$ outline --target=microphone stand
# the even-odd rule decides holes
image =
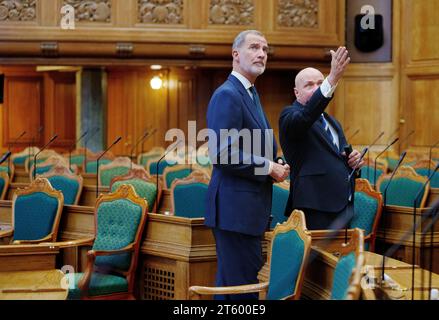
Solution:
[[[358,166],[361,162],[365,155],[369,150],[369,148],[367,147],[363,149],[363,150],[360,157],[355,164],[355,165],[348,177],[348,181],[349,187],[350,189],[351,181],[352,177],[354,176],[355,172],[358,168]],[[349,224],[347,221],[345,228],[345,243],[349,242],[348,241],[347,239],[348,237],[348,230]],[[350,197],[353,202],[353,197],[355,192],[355,188],[353,191],[352,189],[348,199],[349,199]],[[351,218],[352,220],[353,214],[353,213],[352,213]],[[349,205],[348,203],[348,207],[349,209]]]
[[[158,201],[158,193],[159,175],[158,171],[159,165],[159,164],[166,156],[167,155],[178,147],[183,141],[184,140],[178,140],[173,144],[175,145],[171,145],[159,159],[156,163],[156,198],[154,204],[158,209],[157,199]]]
[[[432,158],[432,151],[439,143],[439,141],[438,141],[430,147],[429,152],[429,165],[428,174],[430,174],[430,165]]]
[[[33,156],[34,154],[31,155],[31,149],[33,152],[33,148],[32,148],[35,142],[35,137],[34,135],[31,139],[31,142],[30,142],[28,155],[29,161],[32,155]],[[44,127],[42,126],[40,126],[37,132],[38,137],[40,137],[40,135]],[[31,168],[27,168],[28,170]]]
[[[358,129],[352,134],[353,135],[349,137],[348,141],[351,141],[360,131],[360,129]]]
[[[122,139],[122,137],[118,137],[105,151],[103,151],[97,159],[97,163],[96,180],[96,198],[98,198],[99,188],[99,161],[108,151],[109,150]]]
[[[374,162],[374,186],[376,190],[378,191],[380,190],[377,190],[376,171],[376,167],[377,159],[393,145],[399,140],[399,138],[395,138],[388,146],[375,157]]]
[[[86,139],[84,143],[84,167],[83,169],[84,173],[87,173],[87,144],[90,139],[98,132],[99,132],[100,128],[98,126],[91,135],[91,136]]]
[[[369,174],[370,170],[370,153],[371,152],[367,153],[367,178],[370,182],[369,178],[370,178]],[[379,139],[384,135],[384,131],[382,131],[379,135],[368,147],[369,151],[373,145],[374,146]],[[374,186],[376,184],[375,180],[374,182]]]
[[[394,176],[405,157],[407,153],[405,150],[401,155],[397,165],[396,165],[395,169],[392,173],[383,193],[383,204],[384,208],[383,213],[383,220],[384,218],[383,225],[383,241],[385,244],[386,238],[386,221],[387,216],[385,213],[387,197],[387,191],[389,187]],[[384,281],[385,267],[385,259],[386,255],[384,253],[383,257],[382,268],[382,281]]]
[[[439,167],[439,165],[438,164],[431,175],[430,174],[427,180],[417,193],[414,199],[413,206],[413,220],[412,241],[412,292],[412,300],[414,300],[414,290],[415,268],[415,252],[416,238],[415,240],[416,232],[416,216],[417,204],[419,197],[424,193],[421,191],[424,191],[426,186],[430,181],[433,177]]]
[[[34,155],[34,169],[32,175],[33,173],[33,180],[35,180],[37,168],[37,164],[36,160],[38,155],[49,145],[59,136],[56,133],[49,141],[46,145],[44,145],[42,149]]]
[[[26,134],[26,131],[23,131],[18,138],[16,138],[13,142],[9,144],[8,149],[8,151],[12,152],[11,151],[11,146],[14,144]],[[8,174],[11,179],[10,175],[11,167],[11,159],[12,158],[8,157]]]
[[[133,151],[137,148],[138,144],[144,140],[149,134],[148,130],[145,130],[144,134],[141,137],[135,144],[135,146],[131,149],[130,154],[130,161],[131,159],[130,166],[130,170],[132,169],[133,155]]]
[[[79,137],[81,138],[77,139],[75,143],[70,147],[69,152],[69,168],[71,171],[71,157],[72,149],[75,148],[76,148],[77,143],[88,134],[88,130],[87,130]]]
[[[141,155],[143,155],[144,151],[144,143],[157,132],[157,130],[155,127],[151,132],[145,139],[142,143],[141,146]],[[142,156],[140,160],[140,165],[142,162]]]
[[[9,159],[12,153],[11,151],[7,151],[2,157],[0,160],[0,165],[4,163],[7,159]]]

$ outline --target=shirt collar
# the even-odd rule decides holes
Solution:
[[[235,71],[232,71],[231,74],[237,78],[243,85],[246,90],[248,90],[253,86],[249,80],[246,77],[239,73]]]

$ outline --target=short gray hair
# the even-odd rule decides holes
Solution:
[[[254,30],[247,30],[240,32],[236,37],[233,43],[232,48],[233,50],[237,49],[241,47],[245,41],[247,35],[251,34],[263,37],[265,38],[265,37],[260,31]]]

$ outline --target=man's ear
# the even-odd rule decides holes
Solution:
[[[239,52],[237,50],[233,50],[232,52],[232,56],[234,60],[238,60],[239,56]]]
[[[299,94],[299,92],[297,88],[294,88],[294,93],[296,97],[297,98]]]

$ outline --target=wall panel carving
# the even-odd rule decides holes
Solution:
[[[314,28],[318,28],[318,18],[319,0],[278,0],[278,4],[277,21],[278,25],[282,27],[295,27]]]
[[[254,23],[254,4],[253,0],[211,0],[210,4],[209,13],[209,24],[236,25],[250,25]]]
[[[73,0],[64,0],[63,4],[65,5],[67,4],[72,6],[75,10],[75,20],[78,22],[111,22],[111,9],[112,5],[111,0],[97,0],[93,1]]]
[[[183,0],[138,0],[138,22],[142,23],[155,24],[181,24],[184,22],[183,15]]]
[[[0,2],[0,22],[5,21],[36,21],[36,8],[37,0],[5,0]]]

